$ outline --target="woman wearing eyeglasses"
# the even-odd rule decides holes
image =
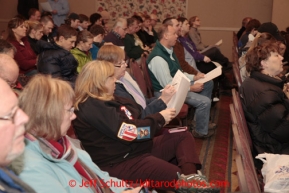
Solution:
[[[251,49],[246,54],[246,68],[250,75],[251,76],[246,78],[239,89],[246,119],[253,143],[254,150],[254,154],[257,155],[260,153],[289,154],[289,144],[288,146],[289,130],[288,128],[289,124],[289,88],[287,83],[284,87],[285,80],[279,77],[283,69],[282,61],[283,57],[278,53],[279,45],[271,41],[267,41],[262,43],[262,44]]]
[[[24,158],[18,162],[23,168],[20,174],[20,178],[34,188],[36,192],[60,192],[91,193],[95,192],[99,193],[110,192],[121,192],[127,188],[125,183],[115,178],[111,178],[108,173],[100,170],[92,161],[89,155],[84,151],[80,147],[79,141],[70,138],[65,134],[70,127],[72,120],[76,118],[73,105],[74,99],[74,92],[71,87],[67,82],[42,75],[37,75],[29,82],[21,94],[19,101],[19,106],[31,118],[26,126],[26,145],[24,153]],[[111,182],[122,183],[122,185],[116,186],[112,185]]]
[[[93,161],[103,170],[108,172],[113,176],[136,183],[149,179],[152,187],[156,187],[156,183],[163,181],[171,182],[170,188],[160,184],[158,188],[166,190],[175,190],[174,184],[178,179],[177,172],[182,173],[186,175],[191,174],[201,177],[196,174],[196,170],[202,168],[197,155],[196,155],[194,139],[192,135],[188,132],[182,132],[171,134],[167,133],[159,136],[155,136],[158,131],[176,115],[174,109],[166,109],[156,113],[147,115],[142,119],[143,108],[137,103],[129,98],[125,98],[114,95],[116,77],[123,73],[117,72],[116,68],[123,68],[127,65],[122,62],[112,64],[111,62],[95,60],[86,64],[77,78],[75,90],[76,96],[76,101],[75,105],[77,117],[73,122],[74,129],[76,134],[81,141],[84,148],[90,155]],[[175,158],[178,160],[178,165],[169,162]],[[99,54],[103,51],[99,50]]]
[[[167,105],[171,98],[175,94],[175,90],[173,86],[169,85],[163,90],[162,95],[158,98],[154,97],[150,99],[145,98],[139,86],[136,81],[132,78],[126,70],[127,65],[125,61],[124,62],[125,56],[124,50],[117,46],[113,45],[105,45],[99,49],[97,60],[101,60],[110,62],[114,64],[114,73],[116,80],[116,88],[114,92],[115,95],[119,96],[133,100],[137,103],[143,108],[142,117],[143,118],[147,115],[156,113],[161,111],[167,108]]]

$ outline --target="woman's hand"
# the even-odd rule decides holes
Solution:
[[[209,63],[207,62],[211,62],[211,59],[209,57],[205,56],[204,57],[204,62]]]
[[[176,115],[176,110],[171,108],[170,109],[166,109],[160,112],[160,113],[164,118],[166,122],[167,125]]]
[[[173,86],[169,84],[170,85],[168,85],[164,88],[160,97],[161,101],[162,99],[164,103],[169,104],[167,103],[171,100],[172,96],[176,93],[175,87],[174,89],[174,86]]]

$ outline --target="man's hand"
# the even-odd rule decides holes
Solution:
[[[56,14],[58,13],[57,10],[53,10],[51,13],[55,15]]]
[[[205,74],[204,74],[200,72],[198,72],[198,74],[194,76],[194,81],[198,80],[205,77]]]
[[[204,84],[202,83],[196,83],[190,86],[190,91],[193,92],[201,92],[203,90],[204,86]]]

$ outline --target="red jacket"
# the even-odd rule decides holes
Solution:
[[[25,36],[22,40],[24,44],[25,45],[21,45],[18,41],[14,40],[8,40],[9,42],[15,46],[16,50],[17,50],[14,58],[18,65],[20,69],[20,74],[24,74],[36,69],[37,56],[36,55],[32,49],[26,37]]]

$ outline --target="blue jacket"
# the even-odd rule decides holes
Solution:
[[[74,167],[74,166],[67,161],[62,159],[57,159],[53,158],[49,152],[51,149],[47,147],[43,144],[38,141],[32,141],[25,139],[26,145],[24,153],[24,165],[23,170],[20,174],[19,177],[33,188],[37,192],[46,193],[56,192],[63,193],[61,192],[80,193],[91,193],[94,191],[92,189],[84,187],[79,187],[83,185],[82,184],[83,179]],[[110,177],[108,173],[100,170],[98,166],[93,163],[89,155],[84,151],[79,148],[74,144],[76,140],[70,139],[71,144],[73,148],[77,154],[79,159],[84,163],[102,179],[111,189],[115,193],[124,191],[128,187],[113,187],[108,183],[112,182],[125,184],[124,182],[118,179]]]
[[[59,27],[62,23],[63,24],[66,17],[69,12],[69,5],[68,0],[58,0],[56,3],[54,0],[50,0],[48,1],[52,9],[57,11],[57,14],[53,15],[55,14],[52,15],[54,23],[55,24]]]

